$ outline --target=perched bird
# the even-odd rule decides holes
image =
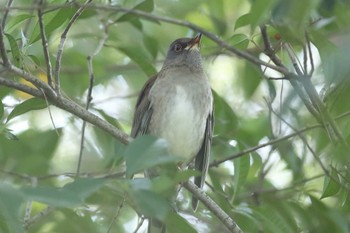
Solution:
[[[202,189],[208,168],[213,128],[213,99],[210,84],[207,76],[203,69],[201,59],[199,48],[202,34],[200,33],[193,38],[180,38],[171,43],[165,61],[159,73],[152,77],[144,86],[137,100],[132,129],[131,136],[135,137],[146,134],[153,135],[167,140],[169,147],[169,152],[174,155],[179,156],[183,162],[187,164],[194,160],[194,167],[202,174],[195,178],[195,184]],[[199,202],[194,196],[192,199],[192,206],[195,211]]]

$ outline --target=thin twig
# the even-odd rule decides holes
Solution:
[[[322,127],[322,125],[320,124],[316,124],[311,126],[310,126],[297,131],[297,132],[272,140],[269,141],[250,148],[248,148],[237,153],[220,160],[214,160],[210,165],[210,167],[215,167],[226,161],[231,160],[233,160],[240,157],[244,155],[255,151],[261,148],[278,143],[280,142],[296,136],[299,134],[313,129]]]
[[[32,203],[34,203],[30,200],[29,200],[26,205],[24,216],[24,223],[26,223],[30,221],[30,217],[32,209]],[[36,187],[38,181],[36,177],[32,177],[31,180],[31,185],[32,187]]]
[[[30,227],[30,226],[37,222],[39,220],[48,215],[52,212],[53,212],[55,208],[50,206],[49,206],[37,214],[28,221],[24,223],[24,227],[27,231]]]
[[[2,22],[1,24],[3,25],[1,25],[4,30],[5,26],[8,14],[10,10],[10,8],[13,2],[13,0],[8,0],[7,4],[6,9],[3,14]]]
[[[110,233],[114,224],[116,221],[124,205],[125,199],[124,197],[121,202],[116,209],[116,211],[115,215],[114,215],[112,220],[110,224],[106,233]]]
[[[89,86],[87,95],[86,100],[86,105],[85,109],[88,110],[91,102],[92,100],[92,92],[94,84],[94,75],[93,66],[92,62],[94,57],[95,56],[100,52],[103,47],[104,44],[108,37],[108,33],[107,28],[105,28],[103,36],[99,43],[99,44],[93,53],[87,57],[88,65],[89,77]],[[85,138],[86,121],[83,121],[82,128],[80,146],[78,162],[77,169],[77,176],[78,178],[80,172],[84,146]]]
[[[305,35],[307,47],[309,49],[307,49],[309,54],[310,62],[311,69],[309,73],[308,74],[309,78],[310,77],[312,76],[315,69],[314,64],[313,56],[311,48],[311,43],[307,32],[305,32]],[[306,71],[307,73],[307,70]]]
[[[287,54],[288,54],[291,61],[296,72],[299,76],[304,76],[305,74],[303,72],[300,68],[298,63],[299,63],[297,59],[296,58],[295,54],[293,52],[291,47],[289,43],[284,43],[283,47],[284,47],[287,52]]]
[[[308,78],[303,74],[298,65],[295,59],[295,55],[292,52],[289,44],[286,44],[285,49],[286,49],[291,60],[297,73],[301,76],[300,80],[302,84],[304,89],[308,96],[312,104],[317,111],[317,116],[319,116],[318,121],[319,119],[326,130],[331,141],[335,143],[339,141],[345,146],[349,149],[349,146],[338,127],[330,115],[324,104],[321,100],[315,88],[311,82],[310,78]]]
[[[4,67],[10,67],[11,65],[11,64],[8,58],[5,46],[4,37],[4,33],[2,25],[2,23],[0,23],[0,51],[3,64]]]
[[[307,141],[304,135],[302,134],[298,134],[298,135],[306,146],[314,158],[315,160],[320,166],[324,173],[324,174],[336,183],[348,191],[350,191],[350,190],[347,186],[342,184],[339,180],[332,176],[331,174],[322,162],[320,158],[313,149]],[[288,122],[279,114],[270,106],[268,105],[272,112],[282,121],[289,127],[296,132],[297,132],[297,129],[294,127]]]
[[[145,218],[142,216],[138,218],[141,219],[138,223],[134,231],[133,232],[133,233],[137,233],[139,229],[140,229],[144,222]]]
[[[303,70],[304,74],[308,74],[308,49],[306,44],[304,44],[302,50],[303,48],[303,64],[304,62]]]
[[[61,35],[60,44],[59,42],[56,59],[55,76],[54,75],[55,81],[55,89],[58,94],[60,94],[60,78],[59,78],[61,66],[61,62],[63,51],[64,46],[68,32],[73,24],[78,18],[82,13],[86,7],[90,4],[92,0],[87,0],[75,13],[70,20],[68,24]]]
[[[94,75],[92,65],[92,57],[90,56],[88,56],[88,61],[89,77],[90,75],[89,81],[89,85],[88,92],[86,100],[86,104],[85,109],[88,111],[90,104],[92,100],[92,91],[94,83]],[[78,177],[80,172],[82,159],[83,155],[83,151],[85,139],[85,136],[86,122],[84,119],[82,126],[81,135],[80,146],[78,162],[77,167],[77,177]]]
[[[243,232],[234,220],[226,213],[208,196],[207,196],[203,190],[199,188],[193,183],[189,181],[183,183],[183,186],[190,192],[208,208],[224,225],[230,232],[235,233],[243,233]]]
[[[41,0],[40,2],[39,0],[38,17],[39,25],[42,44],[45,62],[46,64],[46,73],[47,77],[48,85],[52,87],[52,67],[49,52],[48,47],[47,36],[46,38],[45,28],[43,20],[43,11],[42,13],[43,0]]]
[[[57,135],[59,136],[60,135],[58,130],[55,124],[51,110],[50,104],[45,94],[45,92],[40,89],[43,94],[45,102],[46,102],[47,107],[51,123],[55,130]]]
[[[320,124],[322,122],[319,116],[317,111],[311,103],[304,91],[300,86],[296,79],[297,78],[296,76],[291,74],[288,74],[284,76],[287,78],[294,89],[296,91],[308,110],[316,119]],[[267,33],[267,29],[265,25],[263,25],[259,27],[262,35],[265,48],[264,53],[268,56],[269,56],[272,61],[278,66],[285,67],[281,61],[277,56],[274,50],[271,45],[271,42]]]

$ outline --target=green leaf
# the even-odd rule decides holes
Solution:
[[[133,9],[148,12],[152,12],[154,8],[154,4],[153,0],[146,0],[136,5]],[[138,16],[134,14],[128,13],[126,13],[120,17],[116,22],[128,22],[138,18]]]
[[[4,106],[1,100],[0,101],[0,119],[3,117],[4,113]]]
[[[326,175],[324,179],[323,190],[321,197],[321,199],[328,197],[333,196],[338,193],[340,189],[339,182],[339,177],[337,172],[335,168],[332,167],[330,172],[330,176]],[[329,177],[331,176],[332,178]]]
[[[118,120],[114,117],[112,117],[107,114],[102,110],[100,109],[96,109],[103,118],[105,120],[117,128],[121,130],[122,130],[122,126]]]
[[[253,17],[252,14],[248,13],[246,14],[245,14],[241,16],[236,20],[234,30],[235,30],[241,27],[245,26],[250,25]]]
[[[242,84],[243,90],[246,98],[251,98],[254,93],[260,84],[262,80],[261,76],[263,75],[258,67],[247,62],[245,64],[244,74],[241,76],[240,81]]]
[[[11,49],[12,56],[14,60],[15,65],[18,67],[20,66],[21,62],[21,57],[19,48],[17,43],[15,39],[9,34],[5,33],[5,35],[7,38],[9,42]]]
[[[157,165],[163,164],[180,160],[180,158],[169,154],[168,151],[168,147],[167,143],[164,139],[160,139],[152,136],[147,135],[138,137],[131,142],[127,147],[124,154],[127,170],[126,172],[128,177],[129,177],[135,173],[140,172]]]
[[[25,187],[20,190],[24,193],[25,193],[27,199],[30,200],[39,202],[44,203],[51,206],[58,207],[65,207],[69,208],[83,204],[83,200],[78,196],[74,193],[65,191],[59,188],[46,186],[41,186],[37,187]]]
[[[167,217],[165,223],[166,223],[167,231],[167,232],[172,233],[185,233],[183,232],[190,233],[196,233],[197,231],[184,219],[181,216],[174,212],[170,212]]]
[[[215,1],[207,1],[206,3],[208,4],[209,16],[214,26],[214,29],[217,30],[219,36],[220,35],[224,35],[227,30],[227,25],[224,17],[222,16],[225,15],[225,8],[224,4],[225,4],[223,0],[217,0]]]
[[[270,15],[271,8],[274,6],[277,1],[278,0],[258,0],[253,3],[250,11],[251,17],[250,26],[251,24],[251,30],[254,31],[256,27],[262,23],[263,23],[269,19]]]
[[[216,119],[215,120],[214,134],[218,134],[225,137],[232,138],[234,133],[237,128],[238,119],[237,116],[233,110],[224,99],[220,96],[214,91],[213,92],[214,100],[214,104],[215,108],[214,109],[215,113],[214,114]]]
[[[134,9],[135,9],[147,12],[152,12],[154,9],[154,4],[153,0],[146,0],[142,2],[135,6]]]
[[[144,216],[157,218],[159,220],[165,220],[166,216],[167,216],[171,209],[169,201],[161,195],[148,190],[137,189],[132,191],[131,195],[132,199],[135,203],[140,212],[146,215]]]
[[[249,38],[244,34],[235,34],[229,39],[229,43],[233,46],[239,49],[243,50],[247,49],[247,48],[249,44]]]
[[[66,185],[62,188],[51,187],[47,186],[31,187],[25,187],[21,189],[28,199],[31,200],[41,202],[51,206],[72,208],[71,207],[80,205],[84,204],[84,200],[93,193],[100,189],[100,188],[105,182],[101,179],[95,179],[87,178],[85,179],[78,179],[73,182]]]
[[[234,196],[238,196],[237,195],[242,187],[245,185],[246,180],[249,173],[250,167],[250,155],[244,155],[246,156],[242,156],[234,160],[234,188],[235,186],[234,192]]]
[[[31,98],[17,105],[12,111],[7,118],[7,121],[5,122],[9,122],[12,119],[18,116],[33,110],[38,110],[43,109],[47,107],[47,103],[43,100],[38,98]]]
[[[142,50],[137,47],[133,46],[130,46],[126,47],[119,47],[118,49],[126,55],[132,60],[145,72],[147,76],[151,76],[157,73],[156,69],[153,66],[149,61],[149,58],[145,56],[145,55]]]
[[[17,136],[10,132],[12,131],[8,129],[5,129],[4,134],[5,138],[7,138],[9,140],[18,140]]]
[[[97,15],[97,11],[96,10],[91,8],[86,8],[88,9],[85,9],[79,17],[79,19],[85,19],[90,18]]]
[[[75,194],[75,195],[80,197],[83,200],[92,194],[97,191],[104,185],[106,180],[102,179],[86,178],[80,178],[75,180],[73,180],[75,181],[64,186],[62,190],[66,192],[70,192]]]
[[[15,26],[22,22],[26,20],[27,19],[32,18],[35,16],[28,14],[21,14],[16,16],[10,21],[5,26],[5,30],[6,32],[10,32]]]
[[[146,35],[145,33],[143,36],[143,42],[145,46],[155,60],[156,56],[157,58],[158,50],[158,42],[154,37]]]
[[[28,57],[30,57],[30,58],[35,64],[36,65],[39,67],[41,63],[37,56],[29,54]]]
[[[22,193],[18,190],[7,184],[0,183],[0,232],[19,233],[24,233],[23,224],[21,220],[20,214],[20,210],[22,205],[24,201],[24,197]]]
[[[43,20],[45,27],[45,33],[48,38],[51,35],[53,31],[57,29],[64,24],[73,16],[75,12],[75,8],[61,8],[51,19],[48,23],[45,22],[47,18],[45,16]],[[41,38],[39,25],[37,24],[33,32],[29,43],[31,44],[36,42],[37,41]]]

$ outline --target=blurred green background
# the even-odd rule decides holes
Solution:
[[[350,80],[350,2],[346,0],[311,0],[307,1],[287,0],[143,0],[108,1],[96,0],[91,3],[69,30],[63,51],[60,77],[62,94],[85,107],[89,83],[88,56],[92,56],[92,64],[94,76],[93,97],[89,110],[126,133],[130,132],[135,101],[139,91],[148,78],[160,69],[169,45],[175,38],[192,36],[198,33],[185,26],[164,22],[167,18],[190,22],[217,36],[232,46],[272,64],[266,55],[259,25],[266,24],[271,45],[287,68],[293,71],[293,65],[285,48],[286,43],[291,48],[299,66],[308,71],[312,69],[310,56],[305,67],[303,51],[306,47],[306,31],[311,42],[310,46],[315,69],[311,81],[331,118],[335,121],[345,143],[350,143]],[[219,161],[246,150],[242,156],[228,160],[210,168],[205,190],[236,222],[244,232],[311,232],[323,233],[350,232],[350,216],[349,193],[350,188],[349,147],[341,143],[332,143],[327,133],[308,110],[288,80],[279,80],[283,75],[239,58],[208,38],[203,36],[201,48],[204,64],[211,82],[215,99],[215,128],[212,151],[212,162]],[[0,81],[0,232],[86,232],[134,232],[140,224],[139,232],[145,232],[147,223],[139,224],[143,215],[161,218],[167,222],[169,232],[228,232],[215,216],[201,204],[195,214],[190,209],[190,195],[184,189],[179,193],[176,203],[179,215],[169,213],[167,198],[171,197],[177,182],[185,180],[193,174],[186,171],[174,173],[166,159],[156,161],[164,166],[159,179],[150,180],[140,177],[133,181],[117,175],[127,169],[139,172],[151,165],[144,162],[148,156],[156,160],[155,154],[163,155],[165,148],[155,138],[143,137],[126,146],[97,127],[87,123],[80,179],[74,179],[80,148],[82,120],[74,115],[17,90],[3,86]],[[46,67],[38,21],[37,0],[14,0],[3,26],[6,51],[13,64],[43,80],[47,80]],[[43,18],[51,60],[54,70],[61,36],[71,18],[84,1],[47,0],[43,5]],[[48,206],[55,207],[37,221],[22,226],[29,208],[31,218]],[[1,62],[0,77],[30,85],[20,77],[9,73]],[[136,14],[128,13],[122,9],[135,9],[160,18],[151,20]],[[0,3],[0,18],[6,13],[7,0]],[[307,128],[302,134],[295,133]]]

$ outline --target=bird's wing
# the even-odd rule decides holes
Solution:
[[[206,124],[206,128],[204,137],[202,145],[195,159],[195,169],[201,172],[200,176],[195,177],[194,182],[199,188],[202,188],[204,184],[206,175],[208,170],[211,148],[211,144],[213,131],[214,121],[213,112],[210,112],[207,118]],[[198,201],[199,200],[194,197],[192,197],[192,207],[195,211],[198,205]]]
[[[135,109],[133,124],[132,123],[131,137],[135,138],[135,137],[139,135],[143,135],[147,133],[149,125],[153,110],[150,101],[148,97],[149,93],[149,92],[155,81],[157,77],[157,74],[150,79],[146,83],[141,91],[141,93],[138,98],[137,101]]]

